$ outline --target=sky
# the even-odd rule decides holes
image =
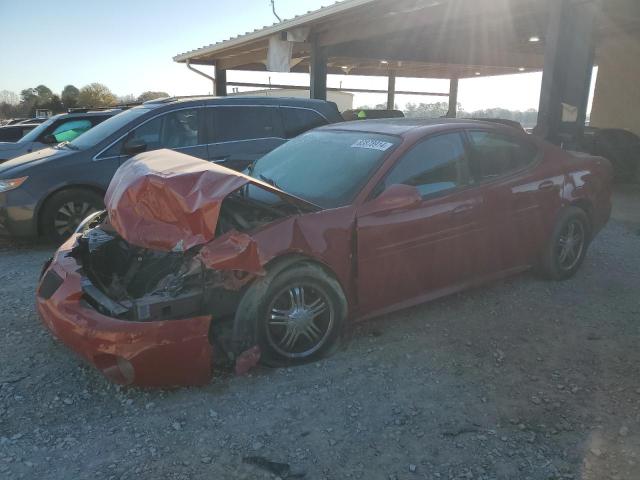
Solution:
[[[40,0],[21,1],[0,0],[3,46],[0,56],[0,90],[9,90],[18,93],[23,89],[43,84],[59,93],[67,83],[80,87],[93,82],[105,83],[116,95],[138,95],[144,91],[165,91],[172,95],[190,95],[210,93],[212,88],[209,81],[187,70],[186,65],[173,62],[172,56],[271,24],[275,21],[269,0],[152,0],[59,0],[55,2]],[[519,110],[538,107],[541,73],[527,73],[517,75],[460,80],[458,100],[466,111],[496,107]],[[308,75],[253,72],[229,72],[228,81],[262,82],[271,77],[272,83],[308,84]],[[283,19],[334,3],[330,0],[276,0],[277,13]],[[448,80],[398,79],[396,89],[441,92],[448,92]],[[386,89],[386,78],[353,78],[331,75],[328,80],[329,86],[345,86]],[[379,104],[387,101],[382,94],[355,94],[354,107]],[[398,96],[395,100],[401,108],[407,103],[446,101],[444,97]]]

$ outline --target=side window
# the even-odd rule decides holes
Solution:
[[[147,145],[147,149],[148,151],[160,148],[160,137],[162,126],[162,116],[161,116],[147,122],[136,128],[127,138],[127,140],[133,138],[143,140]]]
[[[467,164],[463,140],[459,133],[439,135],[428,139],[416,145],[402,157],[383,181],[385,188],[395,184],[404,184],[417,187],[423,197],[436,193],[446,191],[465,184],[467,179]]]
[[[315,111],[301,108],[281,107],[280,110],[282,114],[285,134],[286,138],[293,138],[311,129],[328,124],[327,120]]]
[[[480,181],[497,177],[527,166],[537,158],[538,150],[535,146],[524,141],[520,141],[507,135],[489,131],[469,131],[472,155],[471,168],[475,178]]]
[[[198,109],[189,109],[187,110],[180,110],[168,113],[162,117],[163,123],[161,133],[160,144],[161,148],[178,148],[198,145],[198,132],[199,128]]]
[[[150,151],[162,148],[167,148],[172,149],[184,147],[194,146],[198,144],[199,109],[186,109],[167,113],[151,120],[136,127],[123,138],[101,154],[99,158],[105,158],[123,155],[122,151],[124,143],[130,139],[134,138],[143,140],[147,145],[147,151]]]
[[[70,141],[76,138],[83,133],[89,130],[93,126],[89,119],[82,119],[80,120],[72,120],[64,122],[55,128],[51,134],[58,143],[66,141]]]
[[[236,107],[218,107],[210,108],[214,115],[214,142],[220,142],[246,140],[274,137],[281,137],[281,133],[279,125],[279,120],[277,116],[277,109],[274,107],[263,107],[240,106]]]

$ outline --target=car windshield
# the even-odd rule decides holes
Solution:
[[[286,192],[325,208],[333,208],[346,205],[350,203],[376,169],[400,141],[399,137],[363,132],[319,130],[309,132],[293,139],[258,160],[251,170],[251,176],[271,184]]]
[[[18,141],[18,143],[27,142],[31,142],[35,141],[41,134],[43,132],[60,117],[55,116],[50,118],[46,121],[42,123],[26,134]]]
[[[106,120],[70,142],[71,148],[75,149],[84,150],[93,147],[132,121],[148,112],[151,109],[143,107],[136,107],[118,114]]]

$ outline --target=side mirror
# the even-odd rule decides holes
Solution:
[[[131,138],[124,143],[123,149],[123,153],[127,155],[133,156],[146,151],[147,149],[147,145],[145,141],[139,138]]]
[[[363,205],[362,213],[368,214],[381,213],[398,209],[410,207],[421,202],[422,198],[417,188],[413,186],[402,184],[394,184],[385,189],[379,196]]]
[[[58,143],[54,135],[50,134],[43,136],[43,143],[48,144],[56,144]]]

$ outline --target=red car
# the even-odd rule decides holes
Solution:
[[[296,138],[258,160],[245,174],[178,153],[164,150],[146,153],[126,162],[117,172],[104,199],[108,211],[89,218],[59,250],[44,271],[37,294],[37,306],[44,323],[61,340],[118,383],[152,386],[208,383],[215,358],[231,358],[240,370],[258,359],[268,365],[288,365],[310,361],[330,352],[346,323],[397,310],[534,267],[551,280],[571,278],[584,259],[589,243],[610,217],[611,166],[605,159],[567,152],[517,130],[494,123],[476,121],[395,119],[352,122],[322,127]]]

